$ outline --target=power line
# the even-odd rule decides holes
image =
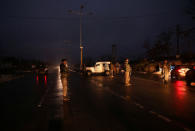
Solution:
[[[172,15],[176,16],[174,14],[170,14],[169,12],[163,12],[159,13],[155,13],[151,14],[140,15],[124,16],[112,16],[114,17],[110,16],[94,16],[90,19],[86,19],[89,21],[99,20],[102,21],[126,21],[131,20],[136,18],[151,17],[168,16]],[[30,16],[6,16],[8,17],[3,17],[9,19],[9,18],[14,19],[32,20],[43,20],[64,21],[68,21],[66,20],[72,21],[74,17],[75,18],[75,22],[77,18],[72,16],[70,17],[71,16],[61,17],[46,17]],[[185,16],[185,14],[178,14],[177,16]]]

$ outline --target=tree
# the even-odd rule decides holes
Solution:
[[[157,40],[156,40],[154,45],[151,47],[147,45],[149,45],[147,41],[145,41],[144,46],[145,49],[147,49],[147,52],[146,53],[148,58],[153,59],[158,59],[166,57],[169,57],[170,56],[171,44],[172,33],[170,32],[162,32],[161,34],[157,36]]]
[[[192,16],[192,19],[195,19],[195,0],[189,0],[189,5],[186,10],[186,13]]]
[[[162,45],[158,48],[161,48],[161,55],[167,57],[170,55],[171,45],[172,45],[171,41],[173,33],[169,31],[170,32],[163,32],[158,36],[159,44],[160,44]]]

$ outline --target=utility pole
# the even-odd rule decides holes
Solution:
[[[80,58],[81,56],[80,61],[80,70],[83,70],[83,51],[82,38],[82,19],[83,11],[82,11],[84,7],[82,4],[80,7]]]
[[[83,46],[82,31],[82,16],[85,15],[83,12],[84,5],[80,5],[80,11],[76,11],[70,10],[67,11],[71,14],[75,14],[80,16],[80,70],[83,70]],[[89,12],[91,13],[86,14],[88,15],[92,15],[94,13]]]
[[[180,25],[178,25],[177,24],[176,29],[177,43],[177,47],[176,54],[176,58],[179,58],[180,56],[180,47],[179,43],[181,31],[180,33]]]
[[[181,54],[180,49],[181,49],[180,46],[180,36],[182,35],[184,38],[188,36],[186,35],[190,35],[188,34],[193,31],[195,28],[193,28],[183,31],[181,31],[180,25],[177,25],[176,28],[177,44],[177,47],[176,58],[179,58],[180,56],[180,52]]]

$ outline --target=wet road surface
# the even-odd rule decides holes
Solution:
[[[122,78],[120,77],[111,78],[102,76],[83,77],[76,73],[72,73],[69,77],[68,91],[71,99],[69,102],[63,103],[62,98],[62,87],[59,75],[59,73],[53,73],[46,76],[39,76],[29,75],[23,78],[6,83],[0,85],[1,90],[0,94],[3,101],[2,104],[3,123],[2,130],[21,130],[19,131],[27,130],[31,131],[38,130],[60,131],[65,130],[77,130],[94,131],[105,130],[105,131],[132,130],[193,130],[195,126],[194,124],[195,118],[195,87],[187,87],[185,81],[177,81],[165,85],[161,82],[134,76],[131,81],[131,87],[125,87],[122,82]]]

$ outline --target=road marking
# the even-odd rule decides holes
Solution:
[[[137,106],[141,109],[143,109],[145,108],[141,105],[139,105]]]
[[[172,124],[176,123],[174,122],[169,118],[154,111],[151,110],[147,112],[159,118],[160,119],[161,119],[168,123],[174,123]],[[122,99],[122,100],[127,101],[131,98],[128,96],[124,97],[126,96],[121,96],[110,89],[109,86],[105,86],[104,91],[105,90],[115,96]],[[94,80],[90,81],[98,86],[99,85],[101,85],[102,88],[104,86],[100,81],[96,80]],[[143,109],[144,109],[144,106],[136,102],[132,103],[138,107],[138,108]],[[182,128],[186,131],[192,131],[192,130],[186,127],[184,127],[176,126]],[[159,82],[152,80],[148,80],[151,81],[157,84],[158,83],[159,85]],[[145,80],[147,79],[137,78],[140,79]]]
[[[156,115],[157,113],[151,110],[151,111],[148,112],[151,114]]]
[[[165,116],[158,113],[154,111],[150,110],[149,113],[154,115],[163,120],[169,123],[173,121],[172,120]]]
[[[141,109],[144,109],[144,106],[136,102],[134,104]]]
[[[172,119],[171,121],[168,117],[158,114],[157,117],[158,117],[169,123],[172,121]]]
[[[136,79],[141,80],[148,81],[152,82],[156,84],[162,84],[160,83],[162,82],[158,81],[147,79],[142,78],[138,77],[133,77]]]
[[[126,100],[128,99],[124,96],[120,96],[121,99]]]

